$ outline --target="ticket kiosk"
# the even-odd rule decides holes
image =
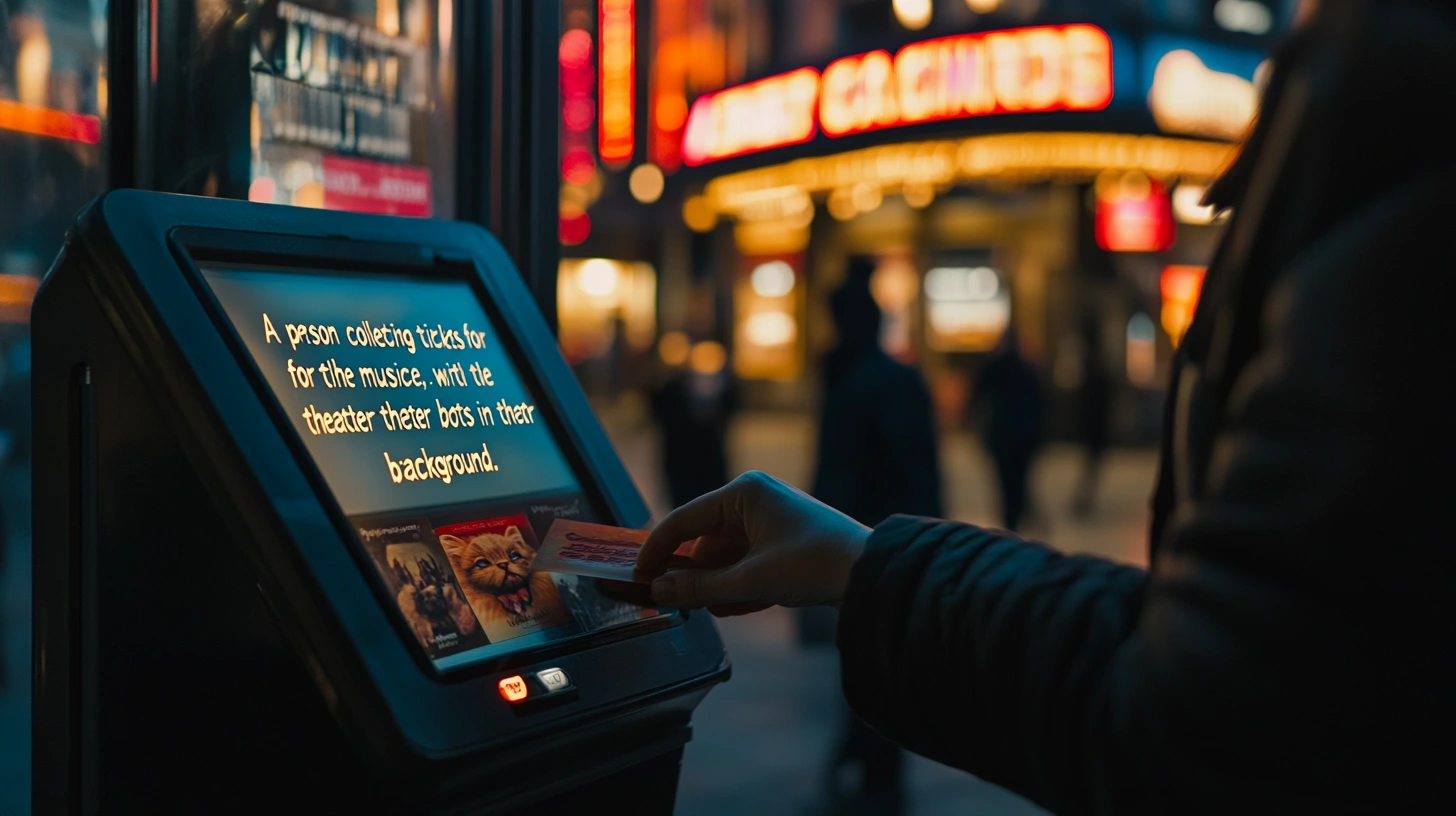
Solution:
[[[115,191],[85,209],[34,303],[35,575],[34,801],[36,812],[669,813],[692,709],[729,671],[722,643],[707,616],[616,601],[590,580],[532,570],[536,542],[558,517],[640,527],[648,515],[509,258],[483,228],[463,223],[359,215],[133,191]]]

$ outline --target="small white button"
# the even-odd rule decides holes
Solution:
[[[537,677],[548,693],[559,691],[569,687],[571,683],[565,672],[559,668],[551,668],[538,672]]]

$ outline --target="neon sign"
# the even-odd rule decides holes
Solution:
[[[629,162],[633,154],[635,129],[634,0],[601,0],[599,26],[600,48],[600,117],[598,139],[598,152],[603,161],[614,164]]]
[[[843,58],[826,67],[821,77],[809,67],[698,98],[691,109],[684,140],[684,161],[690,165],[810,140],[816,126],[831,137],[931,121],[1018,112],[1082,111],[1106,109],[1113,97],[1113,48],[1108,34],[1093,25],[1071,25],[1026,28],[946,37],[907,45],[894,54],[880,50]]]
[[[820,83],[819,73],[811,68],[803,68],[700,97],[692,107],[684,135],[682,154],[684,162],[691,165],[781,146],[805,142],[813,138],[815,131],[815,105]]]
[[[101,121],[97,116],[72,113],[0,99],[0,129],[79,142],[85,144],[96,144],[100,141]]]

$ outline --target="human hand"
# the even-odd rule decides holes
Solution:
[[[777,605],[790,606],[837,605],[846,589],[852,569],[872,531],[778,479],[750,471],[723,488],[700,497],[673,511],[654,529],[637,557],[638,572],[660,575],[651,584],[652,600],[659,605],[683,608],[706,607],[715,615],[739,615]],[[683,544],[691,542],[690,551],[675,555]]]

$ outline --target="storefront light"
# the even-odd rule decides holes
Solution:
[[[1103,170],[1137,171],[1152,178],[1181,178],[1204,182],[1218,176],[1236,149],[1228,144],[1156,136],[1086,133],[1017,133],[948,140],[886,145],[812,158],[721,176],[708,183],[705,194],[714,213],[736,213],[748,201],[769,189],[797,186],[812,194],[829,193],[829,212],[837,218],[854,217],[835,199],[847,195],[855,184],[862,182],[893,190],[911,184],[945,187],[960,183],[997,180],[1019,183],[1096,178]]]
[[[754,268],[750,276],[751,285],[754,292],[763,298],[783,298],[792,293],[796,284],[796,276],[793,269],[785,261],[777,260],[763,263]]]
[[[771,347],[788,345],[794,342],[797,336],[797,325],[792,316],[786,313],[777,311],[764,311],[753,314],[747,318],[744,328],[746,338],[756,346]]]
[[[1235,141],[1241,139],[1252,123],[1259,103],[1259,91],[1254,83],[1238,75],[1211,70],[1193,51],[1179,49],[1167,53],[1158,62],[1148,100],[1149,106],[1160,129],[1167,132]]]
[[[691,343],[685,334],[677,331],[665,333],[659,341],[658,346],[659,357],[666,365],[674,367],[685,365],[688,361],[691,351]]]
[[[616,264],[610,260],[602,258],[594,258],[585,261],[579,268],[577,274],[578,285],[583,292],[594,297],[609,298],[615,294],[618,286],[619,276]]]
[[[688,227],[696,232],[709,232],[716,226],[718,217],[716,213],[706,197],[702,195],[690,196],[684,203],[682,215],[685,223]]]
[[[629,189],[634,198],[641,203],[648,204],[655,202],[661,197],[665,187],[665,180],[662,170],[654,164],[645,163],[634,169],[629,177]]]
[[[927,272],[924,283],[924,291],[927,302],[928,340],[931,347],[940,351],[985,351],[994,347],[1010,323],[1010,295],[1001,284],[998,273],[989,267],[938,267]]]
[[[715,375],[722,371],[726,365],[727,355],[723,345],[715,341],[702,341],[692,347],[689,358],[689,364],[694,373],[707,376]]]
[[[648,351],[658,342],[656,320],[656,272],[650,264],[606,258],[569,258],[559,261],[557,280],[557,313],[559,320],[558,340],[564,353],[572,363],[600,357],[620,348],[622,338],[631,349]],[[682,337],[682,361],[687,357],[687,339]]]
[[[907,29],[916,30],[925,28],[931,21],[933,9],[932,0],[893,0],[893,10],[899,22]]]
[[[933,202],[935,194],[934,188],[927,184],[906,184],[902,189],[902,196],[908,205],[916,209],[921,209]]]
[[[1194,225],[1207,225],[1215,220],[1217,213],[1214,207],[1202,204],[1207,188],[1202,185],[1183,183],[1173,190],[1172,203],[1175,216],[1182,223]]]
[[[882,193],[879,187],[864,182],[860,182],[853,187],[851,193],[851,200],[856,210],[867,213],[877,209],[883,201]]]
[[[848,188],[840,188],[831,192],[826,203],[828,211],[833,218],[840,221],[846,221],[856,216],[859,211],[854,199],[853,191]]]

